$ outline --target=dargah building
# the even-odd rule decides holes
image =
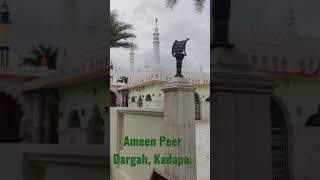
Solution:
[[[160,42],[160,35],[157,20],[153,35],[153,55],[149,58],[151,62],[150,66],[145,66],[141,68],[136,67],[136,62],[140,59],[135,59],[133,50],[131,49],[129,53],[129,68],[128,85],[121,85],[118,83],[111,83],[111,93],[118,98],[118,105],[131,107],[154,108],[163,108],[164,104],[164,96],[163,91],[164,85],[173,80],[176,73],[175,70],[171,70],[160,67],[161,59],[159,46]],[[203,67],[199,67],[199,71],[189,72],[182,71],[184,78],[190,82],[195,89],[194,97],[195,109],[195,114],[196,120],[200,120],[209,121],[210,117],[210,75],[203,71]]]

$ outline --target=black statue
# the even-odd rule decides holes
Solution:
[[[172,48],[172,53],[173,57],[175,57],[177,61],[176,68],[177,68],[175,77],[183,77],[182,73],[181,72],[182,66],[182,62],[185,56],[187,55],[185,49],[186,44],[189,39],[187,38],[186,40],[180,41],[175,40]]]

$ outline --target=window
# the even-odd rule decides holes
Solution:
[[[78,111],[74,109],[74,110],[71,111],[69,115],[68,124],[68,128],[80,128],[81,126],[80,119]]]
[[[282,62],[281,63],[282,69],[286,69],[287,65],[287,61],[285,56],[282,57]]]
[[[152,101],[152,99],[149,93],[146,97],[146,100],[144,101]]]
[[[135,97],[133,95],[131,98],[131,102],[135,102]]]
[[[267,66],[267,56],[263,56],[262,59],[262,66],[265,67]]]
[[[81,111],[81,116],[85,116],[85,110],[83,108]]]
[[[273,57],[272,60],[272,65],[274,69],[278,69],[278,58],[277,57]]]

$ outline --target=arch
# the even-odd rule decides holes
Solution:
[[[195,103],[194,101],[195,105],[195,120],[200,120],[201,118],[201,103],[199,95],[195,92],[194,95]]]
[[[318,105],[318,112],[310,116],[306,121],[306,122],[305,126],[308,127],[320,127],[320,105]]]
[[[20,123],[21,123],[24,112],[19,101],[13,96],[4,92],[0,92],[0,115],[1,119],[0,124],[0,142],[3,143],[16,143],[20,141],[20,129],[21,131]]]
[[[135,102],[136,101],[134,96],[132,96],[130,101],[133,102]]]
[[[68,122],[68,126],[66,127],[71,128],[79,128],[81,127],[80,118],[78,111],[75,109],[74,109],[69,113]]]
[[[147,94],[145,101],[152,101],[151,95],[149,94]]]
[[[210,94],[208,98],[206,98],[205,102],[210,102],[211,101],[211,97]]]
[[[289,114],[286,107],[279,98],[273,95],[270,100],[270,114],[271,120],[272,150],[272,169],[273,179],[290,179],[290,177],[293,177],[293,172],[291,167],[292,145],[290,137],[291,135],[291,126],[289,122]]]
[[[102,129],[104,125],[104,120],[102,119],[101,112],[98,106],[96,105],[95,105],[92,110],[92,112],[90,118],[88,122],[88,126],[89,134],[88,144],[103,144],[104,140],[104,134],[102,130]]]

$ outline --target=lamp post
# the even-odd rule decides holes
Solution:
[[[175,77],[183,77],[182,73],[181,72],[182,66],[182,62],[185,56],[187,55],[185,49],[186,44],[189,39],[188,38],[185,40],[179,41],[175,40],[173,44],[172,50],[172,54],[174,58],[175,57],[177,62],[176,67],[176,73]]]

